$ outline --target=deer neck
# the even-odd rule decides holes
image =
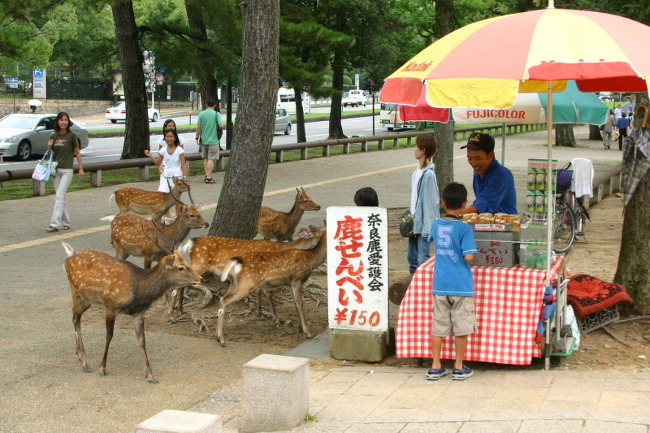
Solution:
[[[143,269],[134,267],[133,290],[133,298],[129,305],[126,313],[131,315],[140,313],[148,309],[152,303],[162,296],[168,289],[175,288],[173,283],[165,281],[159,261],[157,265],[150,269]]]
[[[296,201],[293,206],[291,210],[287,215],[287,229],[295,229],[303,215],[304,209],[300,207],[298,202]]]
[[[176,218],[172,223],[165,227],[165,237],[174,245],[178,244],[189,234],[190,230],[187,226],[187,222],[182,215]]]

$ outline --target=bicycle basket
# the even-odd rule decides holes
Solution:
[[[568,191],[571,187],[572,179],[572,170],[562,169],[558,169],[556,175],[556,193],[564,193]]]

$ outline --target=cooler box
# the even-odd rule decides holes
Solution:
[[[515,267],[518,263],[518,251],[519,232],[507,231],[474,231],[475,240],[478,252],[474,260],[470,265],[505,267]]]

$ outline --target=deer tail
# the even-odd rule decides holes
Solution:
[[[62,245],[68,257],[70,257],[75,254],[75,252],[71,245],[65,242],[62,242]]]
[[[109,207],[114,200],[115,202],[115,193],[114,193],[112,194],[111,194],[108,200],[109,200]]]
[[[230,273],[232,272],[233,277],[235,277],[241,272],[242,268],[242,261],[240,257],[231,258],[224,268],[221,277],[222,282],[227,280]]]
[[[104,217],[100,218],[100,220],[105,221],[107,221],[112,222],[116,217],[116,215],[114,214],[110,214]]]
[[[190,239],[182,245],[179,249],[180,253],[184,255],[190,255],[190,251],[191,252],[193,247],[194,241],[193,239]]]

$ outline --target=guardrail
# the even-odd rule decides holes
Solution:
[[[300,160],[305,160],[309,158],[309,150],[315,148],[322,148],[322,156],[329,156],[332,146],[341,146],[344,154],[350,153],[351,145],[360,145],[362,153],[371,150],[371,146],[376,146],[376,150],[384,150],[392,141],[392,147],[397,147],[400,139],[407,139],[407,146],[411,146],[413,139],[420,135],[428,134],[432,131],[408,131],[410,132],[395,133],[371,136],[365,136],[297,143],[292,145],[284,145],[271,151],[275,156],[275,163],[282,163],[286,152],[300,150]],[[111,170],[129,168],[139,168],[139,179],[144,180],[149,180],[149,167],[154,165],[149,158],[132,159],[91,163],[84,164],[84,171],[90,174],[90,184],[94,187],[102,186],[102,171]],[[489,126],[478,128],[461,128],[454,131],[454,141],[465,140],[470,132],[487,132],[493,135],[508,135],[546,129],[546,123],[528,125],[508,124]],[[33,169],[23,169],[21,170],[9,170],[0,172],[0,182],[18,180],[31,179]],[[223,170],[225,165],[225,159],[230,157],[230,150],[225,150],[220,152],[219,160],[215,164],[217,170]],[[45,182],[33,180],[33,195],[45,195]],[[199,153],[186,154],[186,161],[195,161],[204,159]]]

